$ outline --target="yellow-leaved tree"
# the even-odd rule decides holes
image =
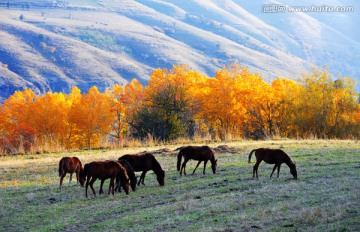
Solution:
[[[82,94],[80,100],[73,102],[72,106],[69,113],[69,122],[73,124],[76,128],[77,134],[71,137],[76,142],[78,147],[82,148],[86,148],[99,147],[101,142],[105,137],[111,130],[111,125],[115,117],[114,113],[111,109],[111,99],[109,93],[101,94],[95,86],[89,89],[88,94]]]

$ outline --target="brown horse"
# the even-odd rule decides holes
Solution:
[[[138,182],[139,186],[141,182],[145,186],[144,181],[146,173],[151,170],[156,174],[158,183],[161,185],[159,186],[164,186],[165,182],[165,173],[159,163],[153,155],[149,153],[144,153],[146,154],[136,154],[132,155],[128,154],[123,156],[118,159],[118,161],[125,160],[129,162],[135,172],[143,171]]]
[[[198,162],[192,174],[194,174],[196,169],[203,160],[204,162],[204,166],[203,173],[205,176],[205,171],[207,162],[210,160],[211,162],[211,167],[214,174],[216,173],[217,163],[217,159],[215,159],[215,157],[214,153],[209,146],[188,146],[186,147],[181,149],[179,153],[178,152],[177,163],[177,171],[180,171],[180,175],[182,175],[182,170],[184,170],[184,175],[186,175],[186,164],[190,159],[197,160],[198,160]],[[181,161],[183,155],[184,161],[181,165]],[[180,168],[180,164],[181,166],[181,170]]]
[[[136,191],[137,180],[137,176],[136,178],[134,170],[132,167],[129,163],[128,161],[124,160],[119,160],[118,162],[125,168],[127,173],[130,180],[130,184],[133,191]],[[121,188],[120,187],[121,183],[119,181],[115,189],[115,191],[119,190],[117,191],[121,192]]]
[[[69,185],[72,179],[72,174],[75,173],[76,173],[77,183],[81,182],[80,183],[83,188],[85,180],[85,175],[83,175],[83,169],[81,161],[76,157],[63,157],[59,162],[59,170],[60,184],[59,188],[62,189],[62,186],[63,180],[67,173],[70,173]]]
[[[127,195],[129,192],[129,179],[125,169],[116,161],[95,161],[84,165],[84,174],[87,177],[85,195],[87,199],[87,192],[89,184],[95,197],[97,196],[93,187],[93,183],[98,179],[102,180],[101,181],[99,194],[103,193],[102,187],[105,180],[110,178],[110,182],[108,194],[110,194],[111,189],[114,196],[114,181],[118,182],[121,181],[121,185]]]
[[[275,165],[271,174],[270,177],[271,178],[276,168],[277,168],[277,178],[279,178],[280,167],[282,163],[283,163],[287,164],[290,169],[291,174],[293,175],[294,179],[297,179],[297,174],[296,165],[288,155],[283,151],[279,149],[260,148],[258,149],[252,150],[249,155],[248,161],[250,164],[252,153],[254,153],[255,151],[256,163],[253,168],[253,178],[255,178],[255,174],[256,174],[256,178],[258,178],[258,167],[262,160],[263,161],[269,164],[275,164]]]

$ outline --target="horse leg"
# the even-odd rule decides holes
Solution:
[[[59,189],[62,189],[62,186],[63,180],[66,175],[65,171],[64,173],[61,174],[60,181],[60,185]]]
[[[96,197],[96,193],[94,188],[93,185],[94,181],[95,182],[97,178],[95,178],[93,177],[90,182],[89,185],[90,183],[90,187],[92,190],[94,197]]]
[[[117,183],[115,190],[115,191],[118,190],[118,192],[121,192],[121,183],[120,179]]]
[[[280,167],[281,165],[280,163],[278,166],[277,174],[277,178],[279,178]]]
[[[272,172],[270,176],[270,180],[274,172],[278,166],[276,163],[275,165]]]
[[[99,195],[103,193],[103,184],[105,180],[106,179],[102,179],[101,182],[100,186]]]
[[[192,174],[193,175],[198,167],[199,165],[202,161],[201,160],[199,161],[198,162]]]
[[[148,171],[143,171],[141,175],[139,180],[138,185],[139,186],[141,182],[145,187],[144,181],[145,177],[145,176],[147,172]]]
[[[185,158],[183,163],[182,166],[181,170],[185,171],[184,172],[184,175],[186,175],[186,163],[187,163],[189,159]],[[183,172],[180,172],[180,176],[182,173]]]
[[[90,178],[89,176],[86,181],[85,193],[86,199],[87,197],[87,192]]]
[[[112,192],[112,195],[114,195],[114,188],[113,187],[114,183],[114,179],[113,176],[110,180],[108,192],[109,195],[112,188],[113,191]]]
[[[184,168],[184,165],[185,161],[184,161],[181,166],[180,172],[180,176],[182,176],[182,172]]]
[[[258,178],[258,168],[261,161],[257,161],[253,168],[253,178],[255,178],[255,174],[256,174],[256,178]]]
[[[141,174],[138,182],[137,184],[139,187],[143,176],[143,171]]]
[[[80,182],[79,181],[79,173],[80,175],[79,171],[76,171],[76,175],[77,183],[78,186]]]
[[[205,160],[204,163],[203,175],[205,175],[206,165],[208,161],[209,160]]]
[[[72,179],[72,174],[74,173],[70,173],[69,184],[69,186]]]

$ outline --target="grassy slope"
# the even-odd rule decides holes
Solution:
[[[110,196],[106,194],[96,198],[85,199],[84,190],[73,183],[68,187],[67,182],[62,191],[58,190],[58,181],[57,170],[58,160],[63,156],[76,155],[85,163],[92,160],[115,159],[124,154],[145,150],[96,151],[65,154],[30,155],[15,157],[4,157],[0,159],[0,223],[3,231],[76,231],[144,231],[253,231],[257,230],[322,231],[336,230],[345,231],[360,231],[360,145],[354,141],[287,141],[236,142],[227,144],[240,150],[235,154],[225,153],[217,155],[219,167],[216,175],[210,174],[210,166],[203,177],[200,168],[194,176],[179,177],[176,171],[176,157],[172,155],[156,155],[158,160],[166,171],[166,187],[159,187],[152,172],[148,173],[145,181],[146,185],[127,196],[123,193]],[[288,168],[283,164],[279,179],[268,179],[273,166],[261,164],[259,170],[260,180],[252,180],[251,175],[254,157],[250,165],[246,161],[250,150],[258,147],[282,148],[295,159],[298,165],[299,180],[292,181]],[[196,163],[193,161],[188,164],[188,174],[192,171]],[[167,146],[172,149],[176,146]],[[109,187],[106,181],[105,188]]]

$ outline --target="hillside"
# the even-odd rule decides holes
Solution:
[[[356,24],[360,17],[354,13],[295,13],[291,12],[279,13],[262,13],[263,2],[249,3],[237,0],[211,0],[207,1],[193,0],[184,1],[170,0],[139,0],[135,1],[125,0],[71,0],[54,4],[52,1],[40,0],[28,1],[25,6],[15,0],[11,5],[7,6],[5,1],[0,1],[0,90],[0,98],[6,98],[17,89],[32,88],[38,93],[49,91],[60,91],[67,92],[74,86],[78,86],[84,91],[95,84],[102,90],[116,83],[123,84],[136,77],[145,85],[154,68],[171,68],[173,64],[186,64],[193,69],[210,76],[214,76],[216,70],[235,62],[247,66],[254,72],[259,72],[268,82],[278,76],[297,79],[311,67],[328,65],[335,76],[340,73],[344,76],[349,75],[355,79],[359,78],[360,69],[357,61],[360,57],[360,38]],[[358,7],[359,3],[350,0],[347,5]],[[327,1],[328,4],[341,5],[338,1]],[[294,0],[281,1],[290,4],[295,4]],[[311,3],[305,0],[302,4]],[[325,1],[318,1],[320,5]]]

